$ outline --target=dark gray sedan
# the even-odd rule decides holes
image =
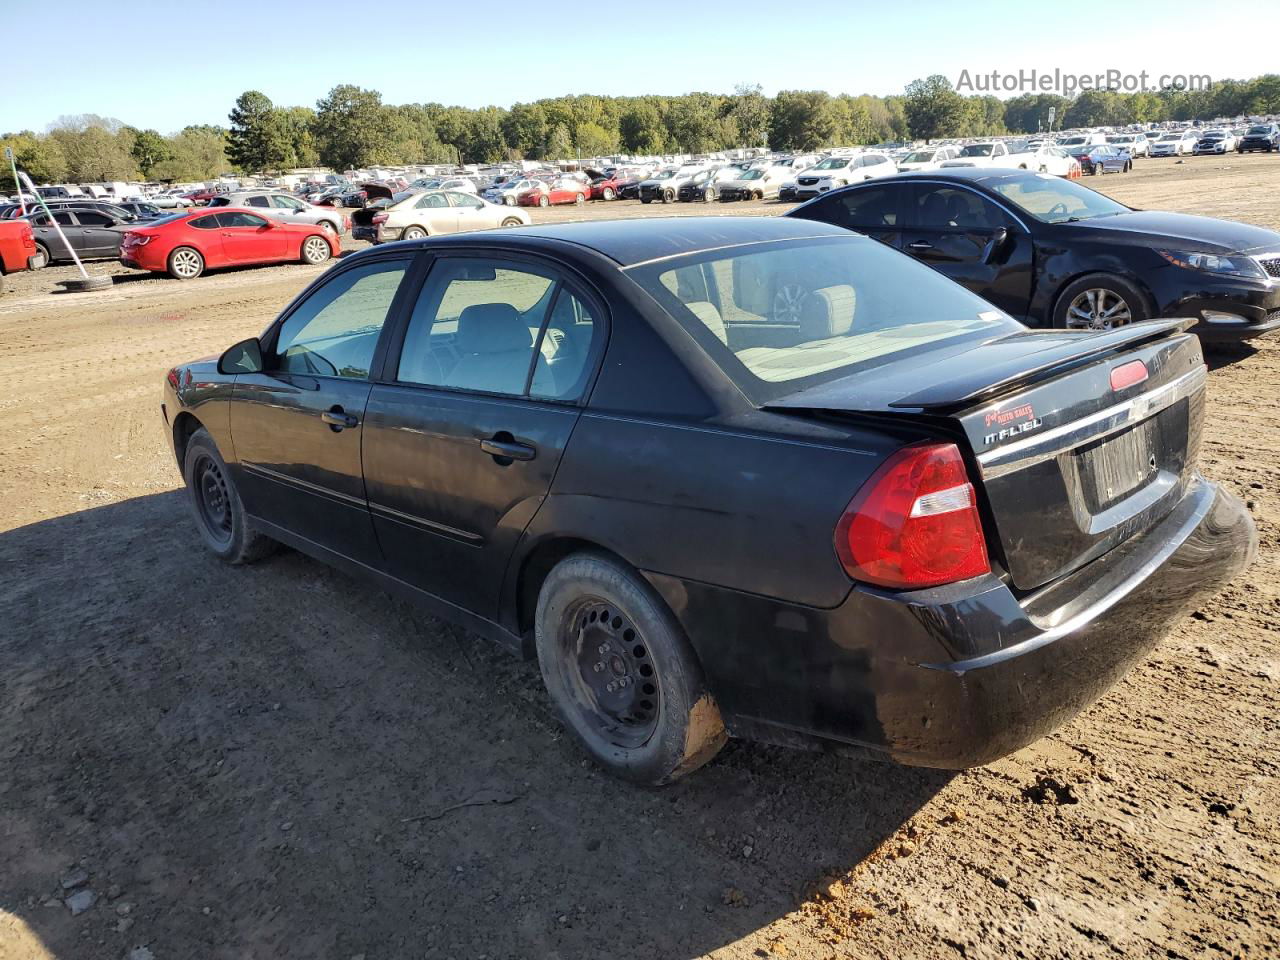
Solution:
[[[52,214],[66,239],[65,243],[50,219],[50,214],[42,211],[30,215],[27,219],[31,223],[38,250],[37,256],[43,258],[44,263],[73,260],[67,242],[81,259],[112,259],[117,257],[123,233],[131,226],[136,225],[136,221],[128,221],[97,209],[74,207],[52,209]]]

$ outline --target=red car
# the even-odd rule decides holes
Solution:
[[[571,179],[560,179],[549,185],[544,184],[542,187],[519,194],[517,200],[520,205],[545,207],[556,204],[583,204],[590,192],[590,187],[584,182]]]
[[[125,233],[121,243],[120,260],[125,266],[169,274],[180,280],[195,279],[207,269],[295,261],[312,264],[323,263],[340,252],[339,238],[317,225],[276,221],[249,209],[219,207],[216,212],[205,209],[190,211],[137,227]]]
[[[29,269],[35,269],[44,265],[42,258],[38,255],[33,233],[30,223],[24,220],[0,220],[0,289],[3,288],[3,275]]]

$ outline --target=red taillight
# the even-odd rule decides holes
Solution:
[[[371,222],[375,225],[379,225],[385,223],[389,218],[388,214],[379,213],[374,215]]]
[[[1149,375],[1147,367],[1142,360],[1135,360],[1116,367],[1110,371],[1110,385],[1114,392],[1145,381]]]
[[[861,488],[837,524],[835,549],[847,573],[855,579],[891,588],[925,588],[970,578],[989,572],[990,566],[974,489],[968,478],[960,450],[953,444],[924,444],[907,447],[890,457]]]

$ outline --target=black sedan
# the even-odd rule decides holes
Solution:
[[[280,542],[363,577],[533,658],[567,726],[603,767],[638,782],[663,783],[706,763],[730,735],[818,746],[949,768],[986,762],[1043,735],[1097,696],[1156,643],[1171,623],[1244,569],[1257,543],[1244,505],[1197,473],[1206,374],[1198,340],[1177,320],[1097,332],[1033,332],[982,300],[888,247],[831,226],[794,219],[714,217],[564,224],[389,244],[345,258],[293,301],[263,335],[168,372],[161,406],[203,545],[231,564],[261,558]]]
[[[1247,339],[1280,328],[1280,233],[1237,222],[1170,213],[1134,210],[1071,180],[1019,170],[957,169],[906,174],[845,188],[788,211],[787,216],[839,225],[868,235],[913,256],[1032,326],[1107,329],[1154,317],[1193,318],[1195,332],[1207,339]]]

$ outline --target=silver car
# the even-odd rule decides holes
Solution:
[[[270,217],[282,221],[315,224],[340,236],[345,232],[347,221],[345,215],[334,208],[314,206],[285,192],[260,190],[256,191],[238,191],[215,196],[209,201],[208,207],[230,206],[241,208],[264,208],[263,212]]]

